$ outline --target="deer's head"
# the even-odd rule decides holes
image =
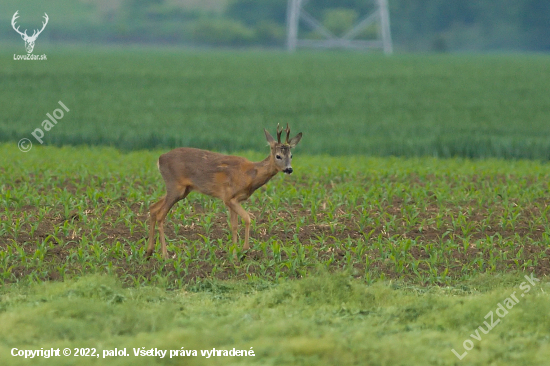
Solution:
[[[283,129],[279,129],[279,125],[277,125],[277,141],[270,135],[268,131],[264,129],[265,135],[271,149],[271,158],[278,170],[290,175],[293,171],[291,164],[292,158],[291,149],[295,147],[303,137],[301,132],[294,137],[290,139],[290,129],[287,123],[286,134],[286,141],[281,144],[281,136]]]
[[[38,36],[44,29],[49,19],[46,13],[44,17],[45,21],[42,23],[43,25],[42,29],[38,30],[34,30],[33,35],[29,37],[26,33],[27,29],[23,32],[19,31],[19,25],[16,29],[16,20],[19,16],[18,15],[18,10],[13,16],[11,23],[14,30],[21,35],[22,38],[25,42],[25,46],[27,53],[32,53],[34,48],[35,42]]]

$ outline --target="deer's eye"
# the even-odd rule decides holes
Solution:
[[[276,159],[280,160],[283,158],[279,155],[276,155]]]

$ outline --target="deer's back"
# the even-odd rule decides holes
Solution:
[[[205,194],[225,199],[227,195],[231,195],[231,192],[249,184],[254,171],[253,163],[242,157],[227,155],[200,149],[183,147],[175,149],[160,156],[159,161],[159,169],[167,184],[175,183],[179,186],[189,186],[193,189]]]

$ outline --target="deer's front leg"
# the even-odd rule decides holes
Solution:
[[[226,202],[226,205],[244,220],[245,224],[245,242],[243,246],[243,250],[248,250],[249,248],[249,239],[250,221],[250,216],[242,207],[238,202],[236,199],[231,199],[230,201]]]

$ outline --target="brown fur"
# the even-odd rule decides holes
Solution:
[[[167,258],[167,253],[164,234],[164,221],[168,212],[175,203],[185,198],[192,190],[221,199],[229,209],[233,243],[237,241],[238,216],[242,217],[245,223],[245,242],[243,246],[244,251],[249,249],[249,238],[250,216],[239,203],[250,197],[256,189],[264,185],[276,174],[280,171],[291,169],[291,149],[301,140],[301,133],[289,141],[285,144],[277,143],[266,130],[266,138],[271,148],[271,154],[261,162],[252,162],[244,158],[236,156],[231,156],[194,148],[178,148],[160,156],[157,164],[166,186],[166,195],[150,207],[149,240],[146,254],[148,258],[152,255],[155,246],[154,237],[156,224],[159,223],[159,232],[163,257]]]

